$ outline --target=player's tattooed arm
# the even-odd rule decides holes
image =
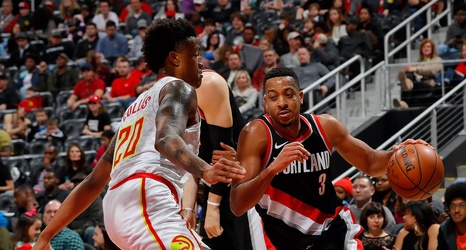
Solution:
[[[108,146],[106,151],[102,157],[103,159],[111,164],[113,164],[113,160],[115,148],[116,140],[118,134],[115,134],[112,139]]]
[[[197,105],[197,99],[195,90],[187,84],[181,81],[172,81],[163,88],[160,95],[160,106],[156,116],[156,127],[157,127],[155,148],[173,163],[184,168],[195,176],[201,178],[204,170],[209,165],[202,160],[191,150],[187,146],[181,136],[188,125],[192,125],[198,122]]]

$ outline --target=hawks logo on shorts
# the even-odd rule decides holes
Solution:
[[[194,245],[190,239],[182,235],[179,235],[174,237],[171,243],[171,249],[174,250],[195,250]]]

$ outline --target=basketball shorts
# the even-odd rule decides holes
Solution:
[[[105,197],[103,203],[105,224],[108,235],[115,244],[122,249],[135,250],[158,249],[162,250],[169,249],[177,250],[182,249],[188,250],[209,249],[201,240],[197,233],[189,228],[188,224],[180,214],[180,210],[178,192],[172,183],[161,177],[154,174],[146,173],[138,173],[129,177],[113,187],[110,188]]]

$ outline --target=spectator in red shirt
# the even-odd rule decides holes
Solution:
[[[263,51],[263,56],[264,66],[259,68],[254,72],[252,80],[252,87],[253,87],[261,93],[262,93],[262,91],[263,81],[267,72],[272,69],[280,66],[277,61],[278,61],[279,57],[275,50],[272,48],[270,48]]]
[[[13,6],[11,0],[4,0],[2,4],[2,8],[0,18],[1,32],[5,33],[9,33],[12,32],[13,28],[17,21],[17,16],[13,15]]]
[[[107,149],[107,148],[110,143],[110,142],[115,134],[116,133],[112,130],[105,130],[102,132],[101,139],[101,145],[98,149],[94,161],[92,162],[92,166],[95,167],[100,158],[101,158]]]
[[[105,91],[105,84],[102,80],[98,78],[95,71],[91,64],[85,63],[81,68],[82,76],[83,74],[83,79],[77,82],[72,94],[67,101],[67,107],[71,110],[75,110],[79,105],[88,103],[90,96],[94,94],[100,97],[102,97]]]
[[[117,70],[120,77],[113,80],[110,93],[107,93],[103,98],[109,103],[119,102],[123,107],[127,108],[136,98],[136,88],[140,81],[137,77],[131,76],[131,66],[129,60],[124,58],[119,61],[117,65]]]
[[[145,59],[142,55],[138,60],[138,67],[134,69],[131,73],[131,76],[141,80],[144,76],[149,75],[153,72],[150,70],[146,69],[146,64]]]

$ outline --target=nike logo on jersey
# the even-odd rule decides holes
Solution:
[[[278,145],[276,142],[274,146],[276,148],[274,149],[279,149],[286,145],[288,142],[285,142],[285,143]]]

